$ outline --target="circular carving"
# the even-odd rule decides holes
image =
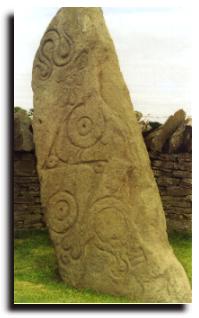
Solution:
[[[47,214],[47,222],[51,230],[52,230],[59,233],[63,233],[69,229],[74,223],[77,217],[77,206],[73,196],[70,193],[66,192],[59,192],[50,198],[48,205]]]
[[[126,237],[127,225],[127,221],[124,212],[126,209],[125,205],[117,199],[113,198],[105,198],[97,201],[91,208],[92,224],[95,231],[100,240],[105,242],[109,241],[122,240]]]
[[[99,238],[103,241],[116,240],[123,236],[126,230],[125,227],[125,222],[124,217],[121,213],[120,211],[115,208],[109,207],[108,207],[101,210],[99,211],[101,212],[96,215],[96,217],[94,221],[94,227],[97,234]]]
[[[81,118],[80,118],[78,122],[77,123],[77,129],[79,133],[81,136],[85,136],[89,134],[91,132],[93,123],[92,123],[91,119],[85,116]]]
[[[87,148],[92,146],[102,137],[104,130],[105,123],[104,122],[104,118],[100,107],[96,108],[94,105],[88,104],[90,105],[81,105],[75,108],[70,115],[68,122],[67,133],[69,139],[72,144],[81,148]]]
[[[49,168],[53,168],[57,166],[58,162],[58,158],[56,156],[53,155],[49,156],[49,157],[47,161],[47,167]]]

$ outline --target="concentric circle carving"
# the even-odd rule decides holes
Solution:
[[[117,199],[110,197],[108,198],[104,198],[99,200],[93,205],[91,209],[90,214],[92,218],[92,225],[97,235],[100,240],[105,242],[123,239],[126,235],[127,227],[127,221],[124,212],[126,209],[123,203]]]
[[[77,206],[73,195],[72,195],[68,192],[64,191],[66,192],[59,192],[52,196],[49,201],[47,211],[47,224],[49,225],[50,229],[54,231],[59,233],[63,233],[67,231],[75,222],[77,217]]]
[[[90,105],[80,105],[74,109],[70,115],[68,122],[67,129],[67,134],[69,139],[72,144],[78,147],[83,148],[87,148],[93,146],[102,136],[104,131],[105,125],[103,114],[101,108]]]

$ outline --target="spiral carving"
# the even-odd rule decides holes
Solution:
[[[45,80],[50,77],[53,70],[53,65],[59,66],[63,66],[69,63],[73,57],[74,49],[73,41],[67,33],[60,34],[56,29],[49,29],[45,34],[41,42],[35,65],[36,70],[37,69],[40,80]]]
[[[78,211],[77,210],[77,205],[73,195],[68,192],[64,191],[66,192],[59,192],[52,196],[49,201],[47,209],[46,220],[47,218],[47,223],[50,229],[58,233],[65,233],[75,222],[77,218]]]
[[[76,107],[69,116],[67,128],[67,134],[70,141],[73,145],[82,148],[87,148],[92,146],[97,143],[98,140],[100,140],[104,132],[105,126],[104,117],[101,108],[91,104],[81,105]]]

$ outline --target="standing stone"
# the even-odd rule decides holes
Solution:
[[[154,179],[145,145],[132,106],[128,91],[121,73],[113,44],[106,27],[101,9],[95,8],[62,8],[51,22],[42,39],[34,61],[32,86],[34,93],[34,121],[33,125],[39,176],[41,184],[41,197],[47,223],[58,261],[60,275],[66,283],[78,288],[90,288],[100,292],[128,296],[132,301],[147,302],[191,302],[191,293],[189,283],[183,268],[176,258],[168,242],[165,218],[157,186]]]

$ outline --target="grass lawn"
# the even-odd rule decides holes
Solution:
[[[15,273],[14,288],[14,293],[15,303],[129,303],[129,300],[123,297],[117,297],[101,294],[87,290],[77,290],[68,286],[62,282],[59,276],[54,253],[47,231],[41,231],[31,231],[17,232],[15,240],[15,254],[14,269]],[[174,234],[169,238],[176,255],[184,267],[191,282],[192,267],[191,266],[191,235],[186,235]]]

